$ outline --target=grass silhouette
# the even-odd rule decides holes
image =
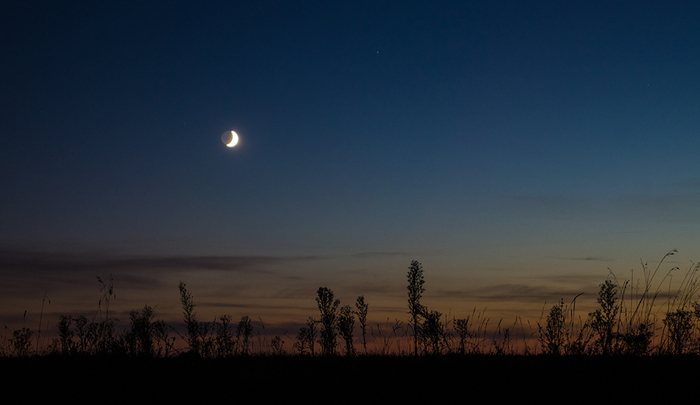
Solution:
[[[185,355],[202,358],[221,359],[245,356],[291,356],[314,357],[321,355],[371,356],[568,355],[608,356],[615,355],[675,355],[700,354],[700,303],[696,301],[699,288],[700,264],[694,264],[684,273],[676,291],[670,291],[671,276],[681,272],[678,266],[662,273],[662,264],[666,258],[675,254],[674,250],[667,253],[653,270],[642,262],[642,275],[620,282],[613,273],[601,284],[597,300],[598,307],[585,316],[576,313],[576,296],[567,305],[563,299],[549,309],[534,326],[518,317],[509,327],[503,319],[491,322],[485,311],[474,311],[465,318],[453,318],[420,303],[425,284],[422,265],[415,260],[410,263],[408,277],[408,315],[406,319],[387,320],[383,323],[367,323],[368,306],[363,296],[358,297],[354,309],[350,305],[341,306],[330,288],[319,287],[316,299],[320,318],[309,317],[294,338],[266,335],[263,321],[256,335],[250,317],[243,316],[234,329],[231,316],[223,315],[210,323],[197,320],[194,299],[182,281],[178,286],[186,331],[178,331],[162,320],[156,320],[155,308],[148,306],[130,312],[128,328],[119,333],[109,312],[110,300],[115,297],[112,277],[106,282],[99,278],[100,298],[93,319],[63,315],[58,318],[56,339],[42,345],[41,334],[46,340],[47,328],[34,331],[26,327],[11,331],[6,329],[0,341],[0,357],[114,355],[138,358],[165,358]],[[356,341],[362,342],[362,351],[355,348]],[[342,339],[342,350],[337,340]],[[356,318],[360,327],[355,329]]]
[[[309,393],[345,404],[371,400],[414,403],[449,399],[456,386],[464,393],[494,392],[499,401],[522,400],[522,393],[540,390],[542,402],[566,401],[587,403],[603,397],[612,401],[667,401],[682,397],[682,393],[671,388],[694,385],[700,366],[700,304],[697,300],[699,268],[695,263],[684,273],[677,291],[669,291],[671,273],[681,273],[675,266],[661,278],[661,263],[653,270],[642,264],[642,276],[621,282],[612,273],[600,286],[596,309],[585,315],[576,313],[577,296],[569,301],[560,300],[534,325],[517,316],[513,323],[491,321],[485,311],[474,310],[465,318],[450,317],[414,301],[421,312],[381,323],[367,322],[369,304],[360,295],[354,309],[335,300],[332,290],[322,287],[316,292],[320,318],[309,317],[293,339],[285,335],[266,338],[264,322],[256,332],[250,317],[244,315],[235,327],[231,316],[219,316],[212,324],[197,320],[194,299],[183,282],[179,286],[185,331],[179,331],[156,317],[156,308],[147,306],[129,313],[129,326],[120,333],[115,327],[115,319],[109,316],[109,299],[115,296],[112,281],[101,283],[101,296],[94,319],[64,315],[58,317],[57,337],[43,347],[33,331],[25,326],[9,333],[7,329],[0,340],[0,381],[17,392],[27,393],[27,399],[54,400],[56,393],[68,392],[78,403],[105,397],[105,403],[139,400],[144,402],[225,400],[233,397],[241,401],[270,402],[309,397]],[[338,350],[337,336],[343,340],[343,350]],[[362,351],[353,345],[362,340]],[[361,328],[354,328],[356,316]],[[80,381],[80,389],[70,388]]]

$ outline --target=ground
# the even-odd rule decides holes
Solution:
[[[590,403],[602,401],[661,400],[666,401],[684,398],[688,390],[694,388],[700,374],[700,358],[696,356],[609,357],[589,356],[582,357],[508,356],[481,356],[317,358],[304,357],[256,357],[210,360],[193,358],[145,359],[82,357],[50,357],[23,359],[0,358],[0,376],[6,392],[17,392],[26,399],[67,399],[73,402],[115,403],[124,401],[146,403],[219,401],[268,403],[296,399],[321,403],[433,403],[445,401],[458,403],[487,400],[497,402],[535,398],[538,403]]]

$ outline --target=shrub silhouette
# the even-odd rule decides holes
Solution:
[[[60,315],[58,325],[58,338],[53,340],[50,349],[51,352],[65,355],[78,354],[102,354],[116,352],[126,352],[125,346],[116,333],[113,320],[94,322],[90,322],[86,317],[82,315],[76,318],[68,316]]]
[[[10,341],[10,345],[13,354],[17,357],[26,357],[30,355],[31,349],[31,339],[34,332],[28,328],[24,327],[23,328],[13,331],[11,340]]]
[[[689,345],[694,327],[694,313],[689,310],[679,309],[672,312],[668,313],[663,321],[667,329],[668,340],[667,343],[666,353],[678,355],[683,354],[685,348]]]
[[[341,337],[345,343],[345,351],[347,356],[353,356],[355,353],[353,342],[354,324],[355,321],[352,309],[349,305],[340,308],[340,311],[338,319],[338,329]]]
[[[75,334],[78,338],[77,347],[77,351],[81,353],[88,353],[91,345],[90,343],[92,340],[92,329],[89,325],[87,317],[81,315],[77,318],[73,320],[75,327]]]
[[[130,318],[131,326],[130,330],[126,331],[121,339],[124,346],[123,351],[133,356],[140,357],[154,357],[167,356],[172,347],[173,342],[169,338],[169,327],[163,320],[153,321],[154,315],[154,308],[147,305],[141,311],[135,310],[130,311]]]
[[[461,318],[459,319],[454,319],[453,324],[459,338],[458,349],[458,353],[463,355],[467,353],[467,340],[471,338],[472,334],[470,331],[469,318]]]
[[[68,316],[61,315],[59,318],[58,329],[59,337],[54,342],[54,346],[56,351],[64,355],[73,354],[75,350],[75,344],[73,340],[74,333],[71,327],[73,321],[72,317]]]
[[[169,333],[172,329],[166,322],[162,320],[158,320],[152,324],[153,331],[153,335],[157,346],[157,350],[155,355],[159,357],[163,356],[167,357],[174,347],[175,337],[170,338]]]
[[[564,328],[565,323],[564,310],[564,304],[562,299],[560,302],[552,307],[546,319],[546,325],[544,328],[538,324],[541,347],[544,354],[557,355],[562,354],[564,345],[566,332]]]
[[[622,335],[623,348],[621,349],[621,353],[624,354],[639,356],[649,354],[652,348],[652,339],[654,334],[653,329],[653,324],[649,323],[639,323],[637,324],[632,324],[629,328],[627,332]]]
[[[153,310],[150,306],[146,305],[140,314],[138,310],[134,310],[130,311],[131,330],[126,333],[125,340],[130,353],[133,355],[141,357],[152,357],[154,353],[154,343],[155,329],[151,321],[154,315]]]
[[[425,352],[435,355],[440,354],[446,338],[446,333],[445,326],[441,321],[442,312],[434,311],[429,311],[425,308],[423,315],[424,320],[421,329],[422,333],[421,334]]]
[[[309,317],[306,322],[306,326],[300,328],[298,333],[296,342],[294,343],[293,348],[301,355],[307,354],[307,350],[309,350],[309,354],[314,357],[315,353],[315,343],[317,334],[316,327],[317,321],[311,317]]]
[[[618,298],[619,287],[609,279],[600,285],[599,295],[597,301],[602,307],[589,314],[591,320],[590,325],[593,330],[597,334],[597,338],[594,344],[603,355],[609,355],[617,352],[617,345],[620,309]]]
[[[231,319],[227,314],[219,317],[219,322],[215,324],[216,332],[216,336],[215,340],[217,357],[222,357],[224,358],[233,356],[235,352],[235,346],[236,346],[231,329]]]
[[[664,327],[661,348],[662,353],[679,355],[691,350],[697,352],[700,347],[698,340],[692,341],[693,334],[698,327],[697,323],[700,315],[700,303],[691,301],[700,288],[700,280],[697,279],[700,275],[700,264],[692,264],[686,273],[677,291],[673,296],[669,298],[665,319],[663,321]]]
[[[317,297],[316,299],[321,316],[320,323],[322,325],[320,342],[322,349],[323,355],[331,355],[335,354],[337,344],[336,340],[337,332],[337,324],[339,300],[334,300],[334,296],[333,291],[325,287],[320,287],[317,292]]]

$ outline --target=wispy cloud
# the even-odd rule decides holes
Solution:
[[[117,270],[125,271],[134,270],[144,271],[175,270],[210,270],[230,272],[266,272],[265,267],[271,265],[292,262],[319,260],[322,256],[173,256],[128,257],[99,254],[74,254],[62,253],[0,250],[0,271],[11,272],[78,272],[89,271],[110,272]]]
[[[609,262],[613,261],[612,259],[590,256],[587,256],[583,257],[569,257],[561,258],[562,260],[581,261],[592,261]]]
[[[370,258],[386,256],[409,256],[410,254],[406,252],[396,251],[387,252],[379,251],[373,251],[369,252],[363,252],[350,255],[356,258]]]
[[[438,292],[438,295],[445,298],[454,298],[466,300],[473,300],[491,302],[523,302],[540,303],[557,299],[562,298],[566,299],[574,297],[582,292],[581,290],[571,286],[566,287],[550,285],[533,285],[521,283],[503,283],[462,290],[442,290]]]

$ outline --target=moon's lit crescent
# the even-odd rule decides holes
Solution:
[[[225,131],[222,135],[221,139],[224,144],[228,147],[235,147],[239,140],[238,134],[234,131]]]

